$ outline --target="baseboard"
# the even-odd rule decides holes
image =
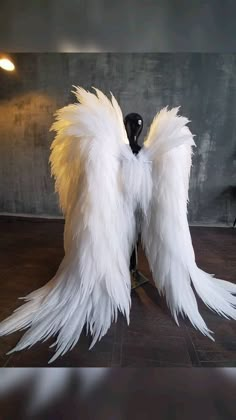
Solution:
[[[45,215],[46,214],[39,215],[15,213],[6,213],[0,212],[0,220],[11,221],[15,220],[19,221],[23,221],[23,220],[27,221],[38,222],[46,222],[44,221],[57,222],[64,223],[64,218],[63,216],[59,216]]]
[[[0,212],[0,220],[7,220],[11,221],[16,220],[24,220],[36,222],[43,222],[47,221],[58,222],[64,223],[64,218],[63,216],[59,216],[43,214],[39,215],[20,213],[12,213]],[[194,227],[198,226],[201,227],[216,227],[231,228],[233,223],[231,224],[216,223],[198,222],[192,222],[188,225]]]
[[[210,223],[204,222],[193,222],[189,223],[189,226],[196,227],[219,227],[228,228],[232,227],[233,223],[232,224],[226,223],[216,223],[208,222]]]

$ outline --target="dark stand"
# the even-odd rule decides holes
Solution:
[[[139,114],[135,113],[130,113],[125,117],[124,122],[129,142],[132,152],[136,155],[140,152],[141,147],[138,143],[138,138],[142,130],[143,126],[143,119]],[[138,251],[139,241],[138,241],[132,253],[130,261],[130,268],[132,279],[132,289],[136,288],[143,284],[148,282],[149,280],[141,273],[137,270],[138,264]]]

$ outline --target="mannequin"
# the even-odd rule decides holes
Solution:
[[[142,131],[143,127],[143,120],[141,116],[139,114],[135,113],[130,113],[125,117],[124,122],[127,134],[132,151],[135,155],[138,154],[141,149],[141,147],[138,143],[138,139]]]
[[[143,127],[143,119],[139,114],[135,113],[131,113],[125,116],[124,123],[126,129],[127,135],[132,152],[137,155],[141,149],[141,147],[138,143],[138,139],[142,131]],[[138,264],[138,251],[139,239],[132,253],[130,261],[130,270],[132,277],[132,289],[133,289],[149,281],[148,279],[139,272],[137,268]]]

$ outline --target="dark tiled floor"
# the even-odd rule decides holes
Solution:
[[[111,366],[115,367],[124,366],[128,367],[179,366],[205,366],[209,367],[236,366],[236,322],[227,320],[209,311],[203,304],[199,302],[201,312],[208,325],[215,333],[215,343],[200,334],[186,321],[181,320],[179,328],[174,322],[169,313],[164,300],[158,294],[151,282],[132,292],[132,304],[130,326],[128,327],[121,315],[117,324],[113,324],[108,333],[92,350],[88,351],[90,339],[83,334],[77,346],[63,357],[56,360],[51,366]],[[25,295],[44,284],[53,276],[63,256],[63,221],[30,221],[1,217],[0,222],[0,272],[1,276],[0,289],[0,320],[4,319],[8,315],[21,303],[17,298]],[[192,227],[191,231],[198,265],[210,273],[214,272],[217,277],[236,282],[236,260],[235,256],[236,242],[236,231],[229,228],[216,228]],[[48,348],[54,340],[49,340],[45,343],[38,344],[29,350],[7,356],[6,353],[15,345],[22,333],[18,332],[9,336],[0,338],[0,366],[16,367],[37,366],[47,366],[48,359],[53,355],[53,350]],[[141,251],[139,262],[141,271],[150,278],[147,261]]]

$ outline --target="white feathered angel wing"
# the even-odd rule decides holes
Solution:
[[[146,140],[140,153],[142,160],[152,161],[152,178],[153,184],[152,197],[147,210],[147,217],[144,218],[142,230],[142,239],[151,270],[158,290],[166,296],[167,303],[177,323],[178,313],[187,316],[193,325],[204,334],[212,338],[211,334],[199,312],[192,286],[207,306],[224,316],[236,319],[236,297],[231,294],[236,293],[236,285],[225,281],[214,278],[197,267],[187,219],[187,209],[189,178],[190,173],[192,148],[195,144],[191,132],[187,126],[188,120],[178,115],[178,107],[169,111],[165,108],[155,117]]]
[[[0,335],[7,334],[17,330],[30,327],[13,350],[18,351],[56,334],[56,352],[52,360],[72,348],[77,343],[84,325],[93,337],[91,346],[106,333],[111,324],[117,317],[118,309],[129,321],[130,301],[130,282],[129,263],[135,228],[134,212],[125,192],[121,171],[122,161],[128,161],[134,157],[128,144],[121,111],[113,95],[111,101],[101,92],[95,89],[96,95],[77,87],[76,94],[79,103],[62,108],[57,113],[57,120],[51,128],[58,133],[52,144],[50,157],[52,172],[56,179],[56,189],[59,193],[60,203],[66,218],[64,236],[65,256],[54,278],[48,283],[25,298],[28,302],[19,308],[7,319],[0,324]]]

